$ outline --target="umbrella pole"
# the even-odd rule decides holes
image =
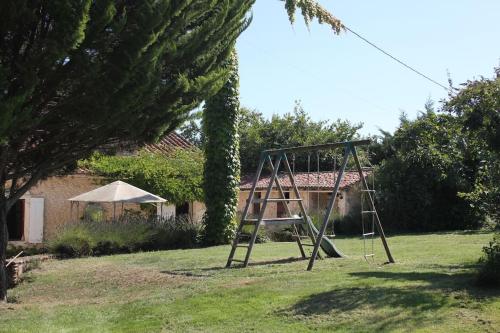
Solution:
[[[113,206],[113,220],[116,220],[116,204],[114,201]]]

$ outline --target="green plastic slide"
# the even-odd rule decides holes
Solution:
[[[320,244],[321,249],[325,252],[327,256],[337,258],[341,258],[346,256],[342,253],[342,252],[338,250],[334,243],[329,239],[326,237],[324,235]],[[310,228],[314,234],[316,238],[319,233],[318,229],[317,229],[309,216],[307,216],[307,221],[309,225]]]

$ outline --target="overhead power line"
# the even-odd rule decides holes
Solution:
[[[400,64],[410,70],[438,86],[448,91],[450,88],[440,83],[426,75],[409,65],[404,62],[383,49],[367,39],[358,33],[354,31],[350,28],[344,25],[345,29],[353,34],[368,44]]]

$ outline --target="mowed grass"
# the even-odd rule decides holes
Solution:
[[[306,272],[307,261],[297,260],[298,248],[294,243],[278,243],[256,244],[252,257],[253,265],[245,269],[223,269],[230,247],[224,246],[203,249],[170,251],[44,262],[41,267],[27,274],[25,282],[9,292],[13,303],[0,307],[0,331],[7,332],[281,332],[372,332],[376,331],[417,332],[500,332],[500,291],[474,288],[474,269],[482,248],[493,235],[486,233],[445,233],[443,234],[409,235],[390,237],[389,242],[397,264],[382,265],[385,257],[379,240],[375,243],[376,264],[368,264],[362,257],[362,241],[357,238],[338,239],[337,244],[350,257],[346,259],[328,259],[317,261],[313,271]]]

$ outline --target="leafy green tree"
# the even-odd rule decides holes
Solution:
[[[267,121],[259,112],[246,109],[242,111],[240,126],[240,153],[243,172],[255,172],[258,162],[259,156],[261,151],[267,149],[296,146],[321,144],[331,142],[354,140],[360,137],[358,131],[362,128],[362,124],[353,124],[348,121],[339,119],[333,122],[325,121],[313,121],[299,102],[296,102],[293,112],[282,115],[274,115]],[[306,157],[302,155],[297,157],[297,161],[296,166],[297,170],[307,170]]]
[[[473,141],[465,141],[461,132],[461,120],[452,115],[434,112],[432,104],[428,103],[425,112],[412,122],[403,116],[398,128],[392,136],[386,133],[381,143],[383,159],[376,173],[377,179],[379,209],[385,227],[399,230],[426,231],[477,228],[482,221],[476,209],[464,198],[459,193],[471,191],[477,172],[477,162],[474,156],[476,147]]]
[[[204,147],[206,155],[204,184],[206,211],[204,219],[205,229],[204,242],[209,245],[228,243],[233,236],[234,228],[233,221],[236,213],[238,198],[240,164],[239,153],[238,127],[239,121],[239,80],[237,56],[234,50],[225,65],[230,71],[230,77],[218,93],[206,101],[203,116]]]
[[[191,110],[203,100],[217,92],[227,80],[229,73],[221,65],[233,48],[237,37],[249,22],[246,16],[254,0],[182,1],[156,0],[130,1],[113,0],[93,1],[6,0],[0,2],[0,175],[0,301],[6,300],[5,251],[8,239],[6,221],[7,212],[22,195],[38,181],[63,167],[89,155],[97,147],[115,140],[141,141],[154,139],[178,126]]]
[[[194,201],[203,201],[203,195],[202,185],[203,181],[203,164],[204,160],[203,153],[197,149],[193,150],[177,149],[166,156],[162,154],[143,151],[136,156],[111,156],[98,153],[93,154],[90,158],[79,162],[80,167],[87,169],[96,175],[102,176],[112,181],[117,180],[123,180],[133,185],[163,197],[170,203],[177,204]]]
[[[470,140],[475,140],[480,142],[477,152],[477,162],[479,166],[479,174],[475,181],[474,190],[464,195],[473,205],[481,209],[492,218],[496,219],[498,227],[500,224],[500,214],[499,210],[500,204],[500,69],[496,69],[496,78],[490,79],[484,78],[474,81],[467,82],[462,89],[445,104],[445,110],[462,119],[462,135]]]
[[[463,136],[479,142],[478,157],[479,171],[472,191],[462,194],[473,206],[477,207],[496,222],[497,231],[500,229],[500,214],[499,210],[500,204],[500,68],[496,68],[496,78],[489,79],[484,78],[474,81],[469,81],[463,85],[463,88],[446,103],[445,109],[461,118],[463,123],[462,130]],[[483,248],[484,256],[479,260],[478,285],[483,285],[500,286],[500,235],[498,231],[489,245]]]
[[[201,123],[203,115],[203,110],[195,110],[190,114],[188,119],[182,125],[179,129],[180,134],[187,140],[199,148],[203,148],[203,144],[204,140],[203,133],[201,127]]]

